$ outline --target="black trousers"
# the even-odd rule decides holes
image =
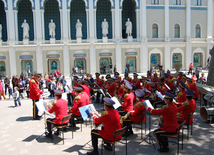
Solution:
[[[54,122],[53,121],[54,119],[53,118],[49,118],[46,120],[47,128],[47,129],[50,135],[52,135],[52,131],[53,125],[56,126],[61,126],[62,124],[57,124]],[[66,123],[67,124],[63,124],[64,125],[68,124]]]
[[[98,152],[98,138],[102,138],[98,132],[98,130],[94,129],[91,131],[91,135],[92,145],[93,147],[95,152]]]
[[[160,146],[160,149],[166,149],[168,146],[168,138],[165,136],[160,136],[163,134],[174,134],[176,133],[168,132],[164,131],[160,129],[156,129],[154,132],[155,137],[157,140]]]
[[[38,109],[35,103],[36,101],[40,101],[38,100],[32,100],[33,102],[33,119],[35,120],[40,118],[40,116],[38,114]]]
[[[72,106],[73,104],[73,98],[74,98],[72,94],[71,93],[67,93],[67,95],[68,105]]]

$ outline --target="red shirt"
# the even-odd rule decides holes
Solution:
[[[182,113],[178,118],[179,121],[181,122],[186,121],[186,125],[188,122],[188,118],[190,114],[194,112],[196,108],[196,104],[195,100],[191,99],[183,103],[181,107],[178,108],[178,112],[182,112]],[[190,120],[189,125],[191,125],[193,121],[193,117],[191,117]]]
[[[133,102],[135,97],[133,92],[131,92],[124,95],[124,102],[121,106],[123,107],[123,111],[127,112],[132,111],[133,111]]]
[[[162,115],[164,120],[164,127],[161,127],[160,129],[167,132],[177,132],[175,131],[179,130],[179,126],[177,120],[177,108],[173,103],[169,103],[169,104],[162,107],[162,109],[156,109],[158,110],[152,109],[149,107],[148,110],[151,114],[156,115]]]
[[[57,100],[58,101],[53,102],[53,107],[49,109],[48,110],[49,113],[51,113],[55,112],[55,117],[53,121],[54,123],[58,124],[62,124],[62,117],[63,119],[63,117],[68,115],[67,110],[67,101],[61,98]],[[63,123],[67,123],[69,121],[67,121],[63,122]]]
[[[93,116],[93,119],[96,125],[98,125],[102,123],[103,123],[104,129],[102,130],[98,130],[98,132],[101,136],[102,137],[107,140],[112,141],[113,141],[113,136],[115,131],[121,129],[120,119],[120,115],[119,115],[118,111],[117,111],[112,108],[106,111],[102,112],[101,117]],[[114,139],[116,140],[120,140],[121,138],[121,136],[118,136]]]
[[[29,85],[30,91],[29,98],[35,100],[39,100],[40,99],[40,95],[44,93],[39,89],[39,85],[37,81],[33,78],[29,81]]]
[[[145,111],[146,113],[146,110],[144,106],[143,107],[142,102],[144,102],[143,98],[142,100],[137,102],[134,107],[134,112],[130,112],[129,116],[131,121],[135,123],[141,123],[142,116]],[[145,122],[145,116],[142,121],[143,122]]]

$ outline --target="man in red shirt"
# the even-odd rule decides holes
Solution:
[[[29,81],[29,85],[30,91],[29,98],[32,99],[33,103],[33,118],[34,120],[38,120],[42,117],[38,116],[38,110],[36,105],[35,102],[39,101],[41,93],[42,94],[43,94],[42,90],[39,89],[39,80],[41,76],[41,73],[35,73],[33,78]]]
[[[87,155],[98,155],[98,138],[103,138],[110,141],[113,141],[113,136],[115,131],[121,129],[120,120],[120,116],[118,112],[113,107],[113,106],[115,103],[114,101],[109,98],[106,97],[102,100],[104,100],[104,107],[105,111],[103,112],[102,112],[101,116],[97,113],[99,112],[90,112],[90,115],[93,116],[93,121],[94,121],[96,126],[97,126],[102,123],[104,128],[101,130],[94,129],[91,131],[91,135],[93,150],[92,152],[88,152]],[[117,136],[116,138],[115,136],[115,140],[120,140],[121,138],[121,136]],[[111,149],[111,145],[107,143],[107,147]],[[106,148],[106,146],[103,147]]]
[[[172,134],[176,133],[179,128],[179,126],[177,120],[177,108],[172,102],[175,95],[171,94],[172,93],[165,92],[165,103],[168,105],[165,105],[161,108],[163,109],[154,110],[156,109],[151,109],[151,108],[146,105],[148,104],[143,103],[144,107],[148,110],[147,111],[154,115],[162,115],[164,120],[164,122],[163,126],[158,129],[155,130],[154,133],[156,139],[160,146],[160,149],[157,150],[160,152],[168,152],[169,150],[168,146],[168,142],[165,142],[166,139],[167,141],[167,137],[163,136],[160,135],[165,134]]]
[[[195,68],[191,62],[189,65],[189,69],[188,74],[188,76],[190,72],[192,76],[192,69]]]
[[[68,122],[69,121],[62,122],[62,119],[63,117],[68,115],[67,112],[67,101],[61,98],[63,93],[63,92],[59,90],[55,90],[55,95],[56,101],[53,102],[52,105],[50,104],[45,105],[47,106],[47,110],[50,114],[51,113],[55,112],[55,117],[54,119],[50,118],[48,118],[46,122],[47,124],[47,128],[48,132],[46,134],[47,137],[52,138],[52,132],[51,130],[53,125],[58,126],[56,125],[61,126],[63,122],[63,124],[67,124]],[[59,135],[59,130],[57,130],[57,132],[55,134]]]

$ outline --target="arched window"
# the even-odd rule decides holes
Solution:
[[[152,38],[158,38],[158,25],[157,24],[153,24],[152,27]]]
[[[175,24],[174,29],[174,37],[176,38],[180,38],[180,25],[179,24]]]
[[[195,5],[197,6],[201,6],[202,4],[202,0],[195,0]]]
[[[152,4],[159,4],[159,0],[152,0],[151,3]]]
[[[201,27],[198,23],[195,28],[195,38],[201,38]]]
[[[181,0],[174,0],[174,5],[181,5]]]

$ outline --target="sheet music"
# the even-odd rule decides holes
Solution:
[[[36,105],[38,109],[38,115],[41,116],[44,112],[44,110],[45,112],[47,108],[46,107],[46,102],[47,101],[43,100],[40,99],[39,101],[35,102]]]
[[[117,98],[115,97],[110,98],[116,103],[113,105],[114,109],[116,109],[120,107],[121,105]]]
[[[89,111],[92,112],[96,112],[96,110],[93,104],[89,104],[88,107]]]
[[[84,120],[91,117],[90,112],[91,111],[95,112],[96,110],[93,104],[90,104],[79,108],[79,110],[81,114],[81,115]]]
[[[145,92],[150,93],[151,93],[148,89],[144,88]]]
[[[145,100],[144,104],[145,102],[149,108],[150,106],[151,109],[155,109],[154,108],[149,100]]]
[[[160,92],[156,91],[156,93],[160,99],[161,98],[163,101],[164,99],[164,97]]]
[[[65,100],[67,100],[67,93],[63,93],[61,98]]]

